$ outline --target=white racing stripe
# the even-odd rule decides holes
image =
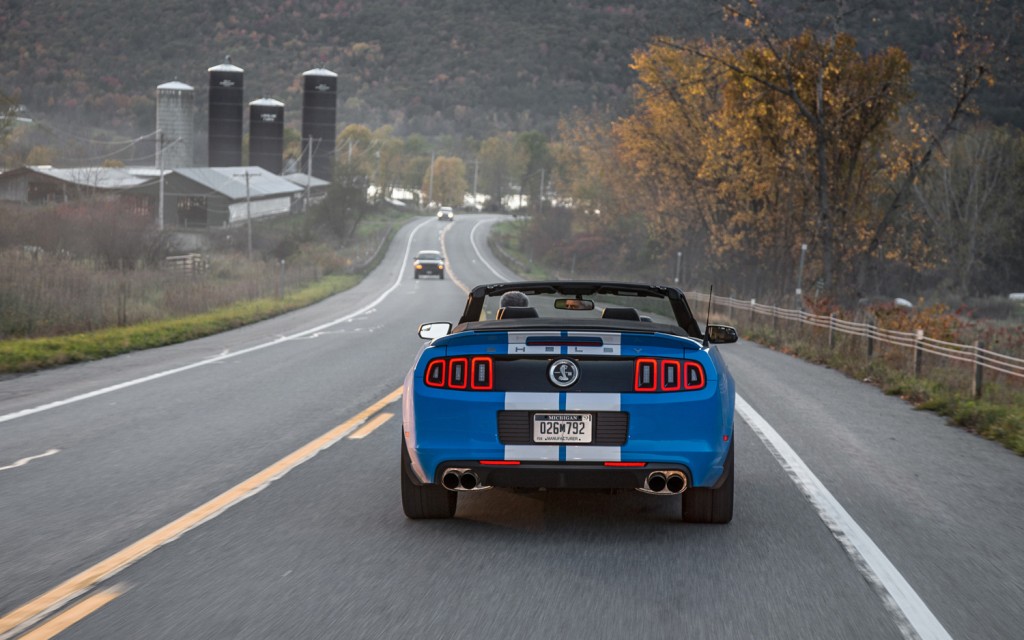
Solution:
[[[566,461],[575,462],[621,462],[621,447],[615,446],[580,446],[566,445]]]
[[[742,398],[736,395],[736,411],[758,436],[818,512],[819,516],[851,557],[860,571],[877,592],[907,639],[944,640],[952,638],[914,590],[885,555],[773,427]]]
[[[896,622],[904,638],[927,640],[952,640],[950,635],[919,596],[880,549],[834,497],[776,430],[741,397],[736,395],[736,411],[754,431],[815,508],[823,521],[850,556],[867,581],[871,584]],[[502,281],[508,281],[484,259],[474,240],[473,247],[481,261]],[[473,232],[485,222],[481,221],[474,227]]]
[[[293,339],[305,337],[325,330],[364,314],[373,309],[390,295],[403,281],[404,269],[400,268],[394,284],[367,305],[356,311],[327,323],[287,336],[282,336],[270,342],[260,344],[234,352],[224,352],[217,356],[187,365],[153,374],[54,402],[0,416],[0,423],[9,421],[107,394],[148,382],[271,347]],[[412,243],[417,231],[433,221],[428,219],[415,227],[410,234],[401,263],[403,267],[408,261]]]
[[[558,462],[560,459],[560,445],[505,445],[505,460]]]

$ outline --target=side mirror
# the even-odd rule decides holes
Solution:
[[[448,322],[437,322],[433,323],[427,323],[419,326],[418,334],[420,338],[431,340],[448,335],[452,327],[452,324]]]
[[[723,325],[707,325],[706,330],[706,336],[709,343],[716,344],[723,344],[734,343],[738,341],[738,334],[735,328]]]

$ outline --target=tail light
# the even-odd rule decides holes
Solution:
[[[640,358],[635,361],[634,391],[647,391],[657,391],[658,366],[656,359],[646,358]]]
[[[493,359],[489,356],[471,357],[437,358],[428,362],[424,376],[424,384],[430,387],[463,390],[487,391],[493,389]]]
[[[646,358],[637,358],[634,362],[634,384],[633,391],[638,392],[651,392],[660,391],[665,392],[698,390],[706,387],[706,378],[704,368],[699,362],[683,360]]]
[[[686,361],[684,364],[684,379],[683,386],[685,390],[696,390],[704,388],[706,384],[705,372],[703,368],[698,362]]]
[[[427,386],[441,388],[445,386],[446,359],[440,358],[431,361],[427,367],[424,381]]]
[[[448,387],[452,389],[466,389],[468,385],[467,373],[468,359],[464,357],[450,359],[448,365]]]
[[[493,376],[492,378],[493,362],[491,357],[474,357],[471,362],[472,376],[470,385],[473,390],[489,390],[493,389]]]

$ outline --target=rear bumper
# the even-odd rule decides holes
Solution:
[[[468,469],[477,475],[482,486],[513,488],[586,489],[636,489],[644,487],[647,476],[655,471],[680,471],[686,475],[688,487],[693,481],[689,470],[685,465],[662,464],[649,464],[642,467],[613,467],[591,463],[522,463],[514,466],[492,465],[483,465],[478,461],[445,461],[438,465],[434,479],[434,484],[441,484],[444,471],[449,468]]]

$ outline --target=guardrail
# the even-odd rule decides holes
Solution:
[[[731,312],[747,313],[752,324],[756,316],[770,318],[774,328],[778,329],[778,322],[783,321],[828,331],[828,344],[831,349],[835,347],[837,334],[843,334],[863,338],[866,346],[866,355],[870,358],[874,356],[877,344],[885,344],[911,350],[914,375],[921,376],[923,356],[928,354],[973,366],[972,393],[976,399],[982,396],[983,371],[988,370],[1024,382],[1024,359],[1011,356],[986,349],[984,343],[980,341],[970,344],[954,343],[927,337],[922,330],[907,332],[879,328],[874,323],[860,323],[844,320],[831,315],[826,316],[812,314],[802,310],[785,309],[756,303],[756,300],[744,301],[714,295],[712,308],[727,307]],[[697,292],[686,293],[687,298],[701,305],[707,305],[709,295]]]

